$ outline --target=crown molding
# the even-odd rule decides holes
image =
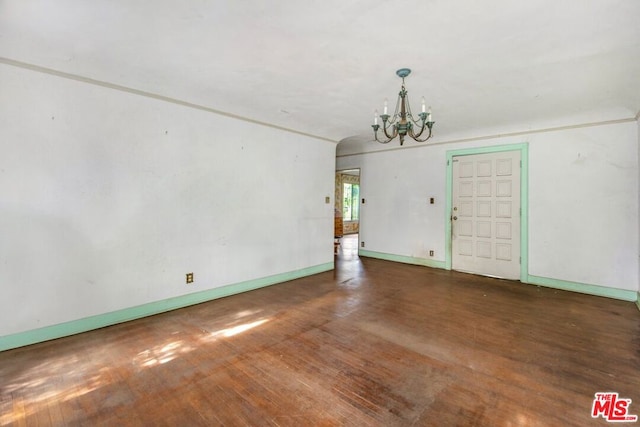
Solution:
[[[337,145],[340,141],[288,128],[257,120],[190,102],[166,96],[121,85],[61,71],[15,60],[4,57],[0,57],[0,63],[11,66],[80,82],[131,94],[153,99],[207,112],[250,123],[275,129],[286,132],[324,141],[331,142]]]

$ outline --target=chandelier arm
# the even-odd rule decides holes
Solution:
[[[392,122],[385,122],[383,126],[383,131],[386,137],[390,139],[391,139],[395,138],[398,134],[398,130],[397,126],[391,126],[393,127],[393,131],[392,135],[389,135],[388,130],[388,126],[386,126]]]
[[[379,140],[376,134],[375,139],[378,143],[385,144],[389,143],[394,138],[388,139],[385,141]]]
[[[409,128],[407,133],[412,139],[416,140],[417,137],[419,137],[423,130],[424,129],[420,129],[420,131],[417,136],[413,130],[413,126]]]
[[[412,137],[415,141],[420,142],[424,142],[432,137],[432,131],[431,127],[427,126],[424,127],[427,127],[429,130],[429,132],[427,137],[423,139],[419,139],[419,138],[422,134],[424,132],[424,128],[422,128],[420,132],[417,135],[413,136],[412,134]]]
[[[394,138],[390,138],[385,141],[378,139],[377,130],[374,129],[374,139],[378,142],[384,144],[386,144],[392,140]]]
[[[413,126],[410,130],[410,135],[414,140],[418,141],[418,139],[423,133],[426,127],[427,127],[426,122],[422,121],[422,123],[421,123],[414,121],[415,125],[420,129],[418,133],[416,135],[414,131],[413,130]]]

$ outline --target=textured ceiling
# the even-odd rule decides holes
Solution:
[[[414,71],[405,82],[415,111],[423,94],[433,109],[436,139],[480,129],[526,129],[538,122],[554,123],[560,116],[592,121],[633,118],[640,109],[640,0],[531,0],[526,2],[458,0],[356,1],[334,0],[311,1],[281,0],[275,2],[216,0],[0,0],[0,56],[3,62],[51,70],[139,90],[328,139],[370,141],[373,110],[381,108],[384,97],[394,102],[401,83],[394,70],[407,66]]]

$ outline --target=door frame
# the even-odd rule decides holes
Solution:
[[[524,143],[479,147],[451,150],[447,150],[446,183],[445,220],[445,269],[452,270],[452,228],[451,219],[452,213],[453,167],[453,157],[460,156],[501,152],[508,151],[520,151],[521,160],[520,177],[520,206],[521,210],[520,227],[520,254],[521,258],[520,267],[520,281],[524,283],[528,283],[528,171],[528,143]]]
[[[360,190],[362,187],[362,167],[353,167],[351,168],[346,168],[335,171],[335,175],[336,174],[348,171],[358,171],[357,175],[359,178],[359,185]],[[360,192],[358,199],[358,233],[359,235],[361,230],[362,202],[361,204],[362,196],[362,192]],[[337,200],[334,200],[334,207],[337,202]],[[342,196],[342,189],[341,187],[340,192]]]

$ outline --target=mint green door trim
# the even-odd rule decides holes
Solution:
[[[520,282],[528,283],[528,168],[528,143],[502,145],[482,147],[478,147],[447,151],[446,188],[445,219],[445,269],[452,270],[452,259],[451,224],[453,173],[453,157],[460,156],[490,153],[509,151],[520,151],[522,165],[520,170],[521,196],[520,204],[521,208],[520,237],[520,251],[521,257]]]
[[[228,296],[328,271],[334,269],[334,261],[323,264],[293,271],[237,283],[158,301],[103,314],[5,336],[0,337],[0,351],[7,350],[63,337],[89,331],[185,307]]]

